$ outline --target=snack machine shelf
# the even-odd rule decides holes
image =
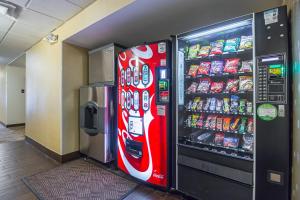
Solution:
[[[250,161],[253,161],[252,154],[251,152],[248,152],[242,149],[237,149],[226,147],[219,146],[197,142],[187,139],[186,140],[185,138],[184,143],[179,143],[178,145],[186,147],[209,152],[219,154],[230,157],[237,158]]]
[[[196,80],[200,78],[228,78],[232,77],[245,76],[252,76],[253,74],[253,72],[239,72],[236,74],[223,73],[222,75],[197,75],[196,77],[188,76],[190,75],[185,75],[185,79],[188,80]]]
[[[250,135],[254,136],[253,135],[252,133],[242,132],[244,133],[239,133],[239,131],[227,131],[214,129],[206,128],[190,127],[184,127],[186,128],[198,130],[207,131],[216,132],[221,133],[219,132],[224,133],[226,133],[240,135]]]
[[[238,96],[242,95],[247,96],[251,96],[253,95],[253,91],[239,91],[241,92],[231,93],[223,93],[225,92],[221,93],[189,93],[185,92],[185,95],[191,96],[195,97],[193,96],[221,96],[219,97],[225,96],[238,95]]]

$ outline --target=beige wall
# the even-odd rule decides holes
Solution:
[[[32,139],[38,142],[47,148],[59,154],[63,154],[63,152],[68,152],[72,149],[77,149],[78,142],[74,139],[71,143],[63,144],[65,136],[62,134],[73,134],[71,133],[65,133],[70,130],[74,130],[75,126],[65,129],[63,115],[62,111],[64,111],[63,102],[64,95],[62,93],[63,81],[65,85],[69,85],[63,80],[63,63],[62,42],[69,37],[92,24],[100,20],[134,1],[135,0],[98,0],[72,18],[56,30],[54,33],[59,35],[59,40],[55,45],[50,45],[44,41],[41,41],[26,52],[26,91],[27,89],[26,98],[26,135]],[[79,81],[84,80],[78,76]],[[71,74],[66,76],[72,76]]]
[[[7,82],[6,86],[7,102],[7,115],[6,113],[7,118],[6,125],[26,123],[25,122],[25,94],[20,91],[25,88],[25,67],[13,66],[7,66]]]
[[[6,108],[7,107],[6,104],[6,67],[2,65],[0,65],[0,121],[5,124],[7,123]]]
[[[25,68],[17,66],[0,66],[0,121],[6,125],[19,124],[25,122],[25,94],[20,91],[25,88]]]
[[[63,68],[62,72],[63,76],[62,81],[62,154],[70,153],[79,150],[79,88],[83,85],[88,84],[88,50],[63,43]]]

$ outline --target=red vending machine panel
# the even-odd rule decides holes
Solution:
[[[168,105],[170,97],[169,83],[169,69],[167,65],[167,51],[168,47],[166,42],[159,42],[139,46],[128,49],[118,55],[118,168],[130,175],[145,182],[162,187],[167,187],[168,181],[168,117],[169,109]]]

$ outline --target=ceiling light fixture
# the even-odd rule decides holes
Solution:
[[[43,40],[47,41],[47,42],[52,45],[53,44],[55,44],[58,40],[58,35],[56,35],[52,33],[48,34]]]
[[[8,8],[2,5],[0,5],[0,14],[2,15],[6,15],[7,14]]]

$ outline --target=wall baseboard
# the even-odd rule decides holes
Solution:
[[[34,140],[26,136],[25,135],[25,140],[30,144],[32,145],[39,150],[51,158],[55,160],[60,163],[64,163],[67,162],[80,158],[80,156],[81,156],[79,151],[72,152],[64,155],[60,155],[53,151],[45,147]]]
[[[6,124],[1,121],[0,120],[0,124],[7,128],[13,127],[24,126],[25,126],[25,123],[11,124]]]

